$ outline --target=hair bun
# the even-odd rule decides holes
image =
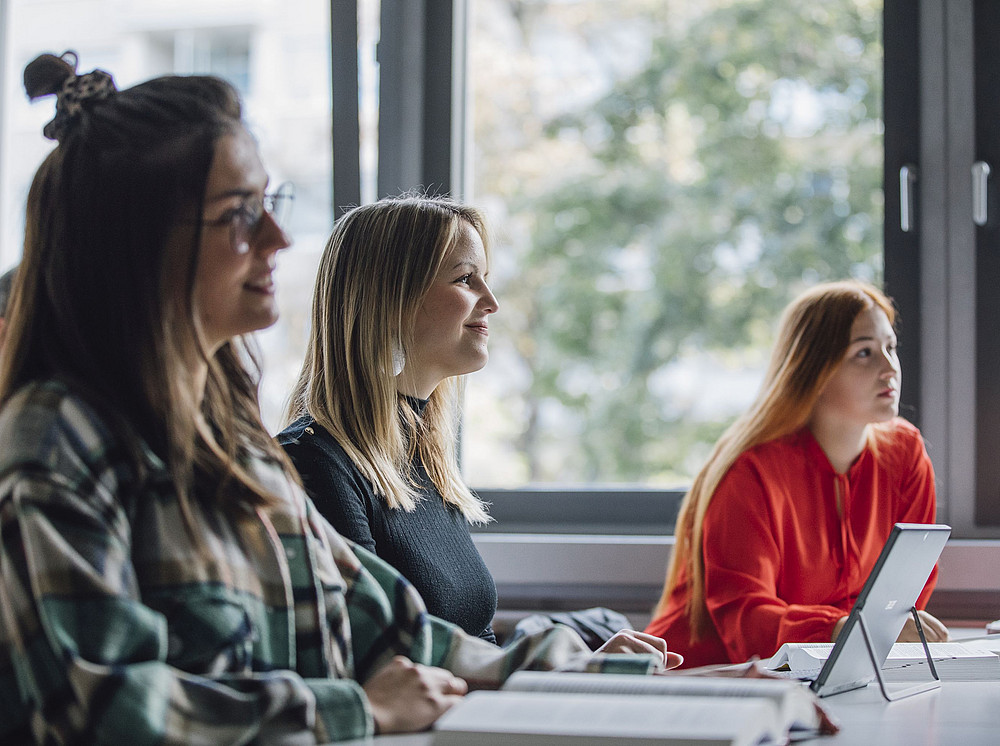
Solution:
[[[85,107],[106,99],[117,91],[112,76],[105,71],[96,69],[89,73],[81,75],[75,74],[79,56],[73,51],[66,51],[59,57],[49,54],[40,55],[24,69],[24,86],[31,100],[54,93],[57,97],[55,118],[43,127],[44,137],[61,142],[70,131]]]
[[[60,56],[47,53],[37,57],[26,66],[23,75],[23,81],[26,92],[31,101],[44,96],[56,94],[61,91],[66,81],[75,75],[78,56],[74,51],[66,51]]]

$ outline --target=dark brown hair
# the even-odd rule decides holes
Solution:
[[[67,108],[63,93],[76,82],[75,55],[42,55],[28,65],[23,79],[31,99],[58,93],[57,116],[46,133],[59,141],[35,174],[28,196],[24,249],[0,372],[0,404],[29,381],[52,378],[68,380],[113,424],[140,474],[145,462],[135,435],[168,464],[184,507],[197,482],[214,485],[218,498],[233,492],[254,502],[267,501],[269,493],[241,468],[247,447],[288,463],[260,423],[257,395],[259,368],[244,339],[230,340],[212,356],[197,342],[192,298],[200,235],[199,220],[208,176],[218,140],[243,128],[239,94],[226,82],[210,76],[165,76],[98,97],[75,99]],[[200,357],[210,369],[202,398],[193,380],[192,363]]]

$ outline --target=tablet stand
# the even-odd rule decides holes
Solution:
[[[940,688],[940,679],[935,668],[916,608],[911,606],[911,613],[926,656],[933,681],[924,683],[898,691],[890,693],[885,684],[875,653],[868,627],[862,611],[858,611],[858,619],[873,668],[883,697],[889,702]]]

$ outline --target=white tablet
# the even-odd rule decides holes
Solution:
[[[823,667],[810,687],[821,697],[865,686],[877,677],[885,697],[894,699],[938,686],[932,662],[930,668],[935,680],[927,684],[890,695],[881,679],[880,670],[909,615],[915,615],[914,606],[950,535],[951,528],[945,525],[896,523]]]

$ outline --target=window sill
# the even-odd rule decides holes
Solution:
[[[591,534],[536,534],[489,532],[474,534],[474,540],[496,581],[502,611],[558,611],[598,605],[616,609],[635,619],[648,619],[648,613],[659,597],[670,552],[674,544],[674,536],[595,535]],[[945,548],[939,563],[939,581],[929,609],[939,616],[955,619],[992,619],[1000,616],[1000,540],[952,539]]]

